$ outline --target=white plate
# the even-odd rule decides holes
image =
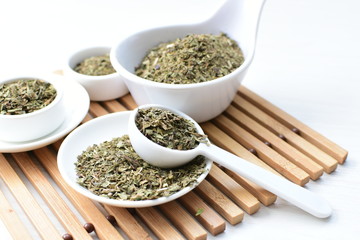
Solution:
[[[96,201],[115,206],[135,208],[136,207],[146,207],[153,206],[168,202],[182,196],[190,191],[207,176],[212,164],[212,160],[206,159],[206,165],[207,171],[201,175],[197,180],[198,183],[191,187],[187,187],[176,193],[168,197],[163,197],[153,200],[142,200],[138,201],[109,199],[105,197],[101,197],[92,193],[88,190],[77,183],[77,179],[75,167],[75,163],[77,160],[77,156],[81,154],[88,146],[95,144],[99,144],[103,142],[123,135],[128,133],[128,120],[131,112],[124,112],[112,113],[92,120],[80,126],[67,136],[60,147],[57,158],[58,167],[61,174],[65,181],[75,190],[81,194]]]
[[[77,126],[83,120],[89,109],[90,102],[88,94],[84,88],[77,82],[69,81],[61,77],[55,75],[53,76],[59,78],[59,81],[65,81],[66,84],[64,88],[64,102],[66,106],[66,116],[64,121],[56,130],[49,134],[45,136],[32,141],[20,142],[12,142],[0,141],[0,152],[8,153],[13,152],[22,152],[36,149],[50,144],[58,140],[63,137]],[[15,134],[21,134],[20,132]]]

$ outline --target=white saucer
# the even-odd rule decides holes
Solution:
[[[57,159],[58,167],[61,174],[65,181],[75,190],[86,197],[105,204],[121,207],[128,207],[132,208],[139,207],[147,207],[162,204],[173,200],[182,196],[190,191],[206,177],[212,165],[212,161],[206,158],[206,167],[208,171],[199,176],[197,183],[190,187],[187,187],[168,197],[163,197],[152,200],[142,200],[138,201],[124,200],[117,200],[99,196],[94,194],[77,183],[77,179],[75,165],[78,156],[89,146],[95,144],[99,144],[103,142],[123,135],[128,133],[128,121],[130,114],[129,110],[124,112],[120,112],[108,114],[94,119],[87,122],[77,128],[66,137],[59,149]]]
[[[62,77],[54,75],[54,77],[59,78],[59,81],[64,81],[66,82],[64,94],[65,95],[66,115],[64,122],[53,132],[41,138],[32,141],[20,142],[10,142],[0,141],[0,152],[7,153],[22,152],[37,149],[55,142],[67,134],[77,126],[78,126],[88,112],[90,104],[90,100],[88,94],[84,88],[80,84],[76,82],[67,80]]]

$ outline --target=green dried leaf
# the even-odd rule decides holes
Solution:
[[[198,146],[199,142],[208,143],[207,136],[198,133],[194,124],[190,121],[180,116],[169,111],[157,108],[148,108],[146,109],[139,109],[138,114],[135,120],[135,123],[138,129],[148,138],[152,141],[162,146],[173,149],[182,150],[186,150],[193,149]]]
[[[29,113],[39,110],[45,107],[51,103],[55,98],[57,94],[56,90],[53,85],[47,82],[37,79],[21,79],[11,82],[0,85],[0,114],[7,115],[17,115]]]
[[[150,165],[138,156],[131,145],[128,135],[125,135],[119,138],[115,138],[110,141],[106,141],[98,145],[89,146],[78,158],[75,165],[77,176],[77,182],[81,185],[97,195],[113,199],[131,200],[136,201],[169,196],[188,186],[191,186],[197,182],[197,178],[206,171],[205,166],[205,161],[203,156],[198,156],[188,164],[179,168],[167,169],[163,169]]]
[[[193,34],[181,39],[177,39],[174,41],[160,44],[149,51],[139,66],[135,68],[136,75],[146,79],[162,83],[177,84],[185,84],[198,83],[207,81],[222,77],[230,73],[240,66],[244,61],[243,53],[237,43],[222,33],[221,35],[203,34]]]
[[[85,75],[96,76],[106,75],[111,74],[116,72],[111,63],[110,60],[109,54],[105,54],[107,55],[96,56],[92,56],[94,57],[87,58],[78,64],[77,65],[74,69],[77,72]]]

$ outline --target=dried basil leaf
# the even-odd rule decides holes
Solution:
[[[160,44],[149,51],[139,66],[135,68],[135,73],[140,77],[157,82],[172,84],[185,84],[198,83],[207,81],[222,77],[230,73],[240,66],[244,61],[244,57],[240,48],[236,42],[223,33],[219,35],[205,34],[192,34],[180,39],[170,42]]]
[[[198,177],[206,171],[205,166],[205,160],[203,156],[199,156],[189,163],[179,168],[167,169],[158,168],[147,163],[136,154],[130,142],[128,135],[125,135],[119,138],[115,138],[110,141],[106,141],[98,145],[89,146],[78,158],[75,164],[77,175],[77,182],[81,185],[97,195],[113,199],[131,200],[136,201],[140,200],[155,199],[169,196],[179,191],[188,186],[191,186],[196,183]]]
[[[57,94],[56,90],[53,85],[49,83],[42,80],[36,79],[21,79],[11,82],[0,85],[0,114],[7,115],[17,115],[29,113],[39,110],[50,104],[55,98]]]

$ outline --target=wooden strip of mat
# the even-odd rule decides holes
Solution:
[[[131,110],[136,108],[137,106],[136,102],[135,101],[131,95],[129,94],[128,94],[124,96],[119,99],[120,103],[122,103],[127,109]]]
[[[158,207],[162,212],[172,223],[187,239],[195,240],[199,240],[206,239],[207,237],[207,233],[203,227],[197,222],[192,217],[190,214],[185,211],[177,201],[170,201],[172,202],[165,203],[158,206]]]
[[[0,191],[0,218],[9,232],[13,239],[30,240],[33,238],[31,236],[27,229],[14,210],[4,195],[2,191]]]
[[[303,186],[309,181],[310,177],[306,172],[282,156],[274,150],[242,128],[234,122],[229,119],[223,115],[220,115],[213,120],[216,124],[221,129],[243,145],[248,148],[252,148],[256,150],[258,156],[264,161],[284,176],[293,182],[299,185]]]
[[[249,214],[252,214],[258,211],[260,207],[260,203],[253,195],[240,185],[224,172],[217,166],[213,165],[207,177],[208,181],[210,182],[220,190],[224,193],[237,204],[245,211]]]
[[[104,205],[104,207],[108,213],[114,216],[116,220],[118,225],[130,239],[135,240],[139,240],[141,239],[148,240],[152,239],[148,232],[144,230],[144,229],[138,222],[134,217],[126,208],[116,207],[108,205]]]
[[[195,188],[195,192],[211,206],[215,210],[227,220],[230,224],[234,225],[239,223],[243,220],[244,214],[243,210],[240,208],[233,202],[224,194],[210,183],[206,180],[204,180]]]
[[[156,236],[158,238],[161,240],[165,240],[169,239],[174,240],[183,240],[184,238],[164,217],[156,208],[150,207],[146,207],[148,208],[136,208],[135,210],[137,214],[152,231]]]
[[[102,102],[102,103],[106,109],[110,112],[117,112],[126,111],[127,109],[121,104],[116,100],[110,100],[112,101],[108,101]]]
[[[239,90],[241,95],[249,101],[268,114],[275,118],[280,122],[285,125],[290,129],[296,128],[300,131],[300,135],[307,140],[337,160],[341,164],[347,159],[348,151],[309,127],[295,118],[269,102],[250,90],[243,86]]]
[[[93,102],[93,100],[90,104],[90,108],[89,111],[91,114],[91,115],[99,117],[100,116],[102,116],[108,114],[109,112],[97,102]]]
[[[36,200],[30,192],[17,174],[8,162],[3,154],[0,154],[0,162],[1,168],[0,175],[14,196],[17,200],[19,204],[27,215],[34,226],[38,231],[41,237],[45,239],[63,239],[59,233],[47,216],[43,210],[39,205]]]
[[[33,162],[28,153],[24,152],[22,153],[16,153],[12,154],[15,160],[22,170],[28,179],[30,181],[50,207],[64,227],[73,237],[75,239],[93,239],[84,228],[77,218],[52,186],[47,179],[42,173],[36,164]]]
[[[211,208],[193,191],[191,191],[177,200],[186,208],[188,212],[194,216],[196,220],[200,222],[212,235],[217,235],[225,231],[226,225],[225,221]]]
[[[211,122],[207,122],[200,125],[209,137],[211,141],[218,146],[236,155],[269,171],[277,175],[281,175],[246,149],[240,144],[217,127]],[[276,201],[276,195],[266,190],[254,183],[244,178],[237,174],[238,183],[244,187],[250,192],[266,206],[270,205]],[[225,171],[230,173],[230,170],[226,169]]]
[[[35,150],[34,152],[37,157],[47,171],[55,182],[62,190],[73,204],[86,221],[93,224],[95,228],[95,231],[99,238],[105,240],[110,239],[115,240],[119,239],[120,240],[124,238],[121,235],[105,217],[92,201],[92,200],[78,193],[69,186],[65,182],[60,173],[57,167],[56,157],[54,153],[45,147]]]
[[[285,141],[279,139],[279,137],[274,134],[270,131],[238,109],[233,106],[229,106],[225,113],[234,121],[238,124],[244,127],[249,131],[255,136],[259,137],[270,143],[272,148],[309,174],[312,180],[318,179],[323,173],[323,167],[318,164],[295,148],[290,145]]]
[[[299,135],[295,133],[272,117],[259,109],[255,106],[237,94],[234,99],[233,105],[241,109],[241,110],[274,133],[279,134],[285,136],[287,142],[312,159],[324,168],[325,173],[330,173],[336,169],[338,162],[332,157],[314,145],[307,141]]]

